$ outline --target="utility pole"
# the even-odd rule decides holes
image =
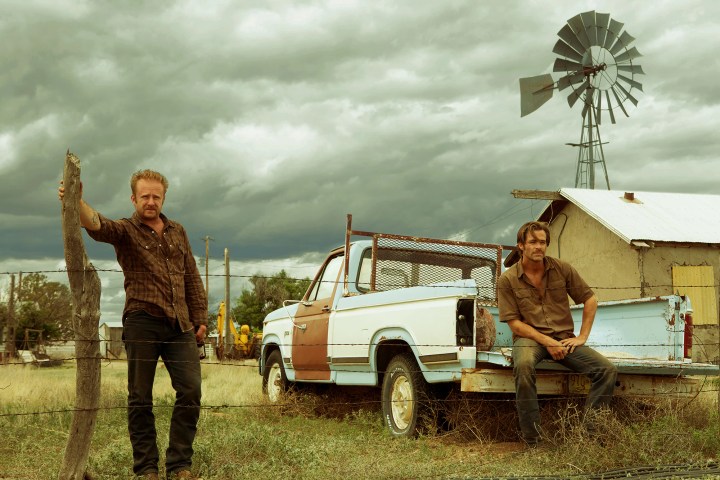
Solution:
[[[229,332],[230,332],[230,281],[230,263],[229,252],[226,247],[224,251],[225,269],[225,299],[224,338],[224,348],[225,356],[231,352],[232,345]]]
[[[208,235],[202,238],[205,242],[205,284],[206,292],[209,296],[209,241],[214,241],[214,239]]]
[[[15,332],[16,328],[15,323],[15,308],[14,304],[15,294],[15,275],[12,273],[11,278],[8,305],[7,328],[7,332],[5,348],[5,354],[7,359],[14,358],[15,354]]]

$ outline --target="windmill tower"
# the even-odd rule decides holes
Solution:
[[[569,144],[579,148],[576,174],[575,187],[594,189],[596,184],[595,167],[601,165],[608,190],[610,187],[599,128],[603,118],[603,111],[607,112],[612,123],[616,123],[615,112],[618,109],[628,116],[624,103],[628,101],[637,106],[638,101],[633,95],[633,90],[642,91],[642,85],[634,78],[644,73],[641,66],[634,63],[635,58],[642,56],[631,44],[635,39],[623,29],[624,24],[611,19],[609,14],[590,11],[571,17],[558,33],[559,38],[552,51],[558,55],[554,63],[553,72],[561,72],[557,81],[549,74],[520,79],[521,103],[521,117],[533,112],[551,98],[555,89],[559,91],[570,89],[567,99],[570,109],[580,100],[583,120],[579,144]]]

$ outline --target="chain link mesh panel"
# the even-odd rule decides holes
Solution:
[[[373,290],[382,291],[415,286],[436,286],[441,289],[444,284],[463,279],[475,279],[479,297],[492,302],[496,300],[496,283],[502,251],[502,246],[404,237],[379,234],[373,237],[375,244]]]

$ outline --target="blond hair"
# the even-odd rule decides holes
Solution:
[[[159,172],[147,169],[136,171],[132,176],[130,182],[131,190],[134,196],[136,192],[136,185],[139,180],[147,180],[160,182],[163,186],[165,195],[169,186],[168,180]]]

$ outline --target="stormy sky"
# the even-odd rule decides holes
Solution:
[[[163,212],[186,226],[196,256],[205,257],[204,237],[210,235],[210,273],[222,274],[223,250],[228,247],[234,274],[273,273],[284,267],[291,276],[310,276],[326,250],[342,243],[346,213],[352,213],[356,229],[510,244],[518,225],[536,216],[545,203],[512,198],[511,189],[555,190],[574,186],[578,150],[564,144],[579,142],[582,122],[579,104],[570,110],[562,91],[530,116],[521,118],[518,78],[551,73],[558,30],[574,15],[591,10],[610,14],[636,39],[643,91],[632,90],[639,104],[625,103],[629,118],[616,111],[617,125],[604,121],[600,128],[611,186],[615,190],[715,193],[720,165],[720,111],[717,82],[720,3],[712,1],[451,1],[170,1],[140,2],[26,0],[4,2],[0,10],[0,88],[3,96],[0,111],[0,284],[7,285],[8,272],[52,271],[64,267],[60,209],[56,191],[68,148],[80,158],[85,200],[106,216],[117,218],[131,215],[129,176],[140,168],[161,170],[171,182]],[[121,273],[103,273],[103,316],[117,321],[123,300]],[[116,269],[113,248],[86,238],[87,249],[96,267]],[[223,297],[224,279],[214,276],[210,282],[211,298]],[[49,272],[50,279],[66,281],[66,274]],[[243,285],[240,276],[233,283],[233,292]]]

